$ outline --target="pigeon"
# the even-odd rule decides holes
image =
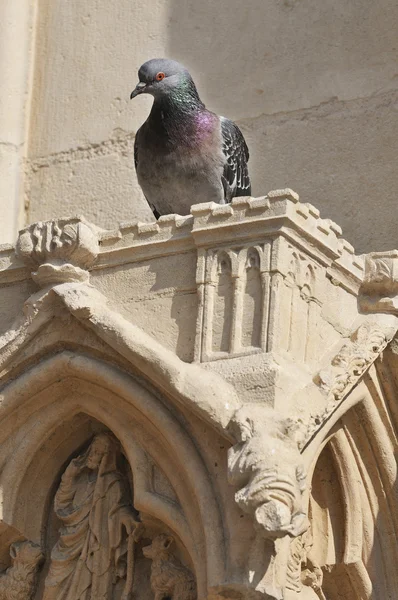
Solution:
[[[249,151],[240,129],[230,120],[207,110],[200,98],[193,80],[187,69],[176,61],[167,59],[153,59],[143,63],[138,72],[139,82],[131,94],[130,99],[144,93],[153,95],[154,101],[149,116],[137,132],[135,139],[134,154],[135,165],[138,181],[156,218],[168,214],[188,215],[193,204],[208,202],[223,204],[230,203],[233,197],[251,195],[251,187],[247,164],[249,157]]]

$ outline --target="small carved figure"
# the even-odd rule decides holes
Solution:
[[[238,442],[228,452],[228,475],[230,483],[240,488],[235,495],[235,500],[241,509],[254,515],[257,525],[265,537],[276,538],[288,534],[294,537],[304,532],[307,527],[307,519],[302,506],[302,494],[305,487],[305,476],[296,442],[290,429],[291,424],[278,417],[274,411],[266,407],[255,405],[246,405],[236,412],[229,425],[229,429]]]
[[[322,590],[323,573],[321,568],[311,556],[311,550],[313,545],[313,541],[311,528],[310,525],[306,532],[292,541],[290,545],[290,555],[287,562],[286,581],[286,600],[296,598],[296,594],[300,594],[300,599],[316,599],[326,600]],[[289,593],[290,589],[293,593]]]
[[[174,540],[172,536],[161,534],[152,540],[151,544],[143,548],[144,557],[152,559],[151,576],[151,588],[155,595],[154,600],[162,600],[166,598],[173,600],[196,600],[197,595],[195,579],[191,571],[187,568],[170,552],[170,548]]]
[[[10,555],[12,559],[12,565],[4,572],[0,574],[0,600],[31,600],[35,591],[36,585],[36,577],[38,569],[43,559],[43,555],[39,546],[29,541],[22,541],[11,544],[10,549]]]

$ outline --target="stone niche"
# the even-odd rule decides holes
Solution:
[[[396,479],[398,354],[398,255],[396,251],[357,256],[337,226],[290,190],[278,190],[260,198],[237,198],[229,205],[193,205],[190,216],[166,215],[154,223],[122,223],[117,231],[103,231],[79,217],[36,223],[21,231],[15,246],[0,246],[0,600],[118,600],[273,599],[382,600],[395,597],[397,588],[398,520]]]

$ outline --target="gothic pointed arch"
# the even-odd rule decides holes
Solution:
[[[327,429],[312,463],[312,482],[309,500],[310,532],[310,542],[307,547],[302,574],[310,566],[313,574],[315,564],[318,569],[320,590],[328,600],[371,598],[377,600],[394,596],[398,585],[397,572],[395,566],[398,559],[398,518],[397,514],[398,487],[396,457],[398,433],[398,425],[396,405],[398,360],[394,341],[376,359],[354,390],[346,397],[338,420]]]
[[[134,504],[142,515],[160,521],[181,540],[188,551],[197,573],[199,586],[207,586],[206,578],[212,579],[214,573],[225,567],[222,552],[224,534],[222,520],[215,495],[203,461],[192,442],[177,420],[160,399],[124,372],[91,357],[63,352],[32,368],[2,390],[3,412],[1,441],[3,445],[1,481],[7,482],[8,492],[3,505],[3,518],[38,543],[46,520],[49,496],[54,482],[54,474],[58,474],[72,450],[71,443],[77,448],[85,441],[84,428],[73,429],[77,416],[83,414],[99,422],[110,430],[120,442],[131,468],[134,481]],[[153,489],[151,470],[154,463],[170,484],[178,503]]]

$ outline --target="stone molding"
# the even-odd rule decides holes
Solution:
[[[322,260],[329,264],[336,260],[335,277],[349,277],[354,282],[360,283],[363,275],[363,260],[355,254],[353,247],[341,237],[341,228],[329,219],[321,219],[318,209],[308,203],[301,203],[297,194],[290,189],[269,192],[267,196],[258,198],[234,198],[231,204],[222,206],[211,203],[195,205],[189,216],[169,215],[163,216],[153,223],[122,223],[117,231],[106,231],[89,224],[81,217],[55,220],[31,225],[21,232],[27,244],[27,249],[23,251],[24,255],[31,255],[32,237],[34,230],[38,228],[43,236],[45,228],[69,226],[73,229],[80,223],[88,235],[86,227],[91,229],[99,244],[99,254],[96,268],[122,262],[140,260],[168,252],[178,253],[185,249],[205,246],[209,247],[222,236],[225,241],[235,241],[241,237],[246,240],[278,231],[294,240],[299,236],[307,251],[319,257],[319,251],[324,255]],[[11,259],[14,251],[12,245],[2,245],[0,249],[0,283],[5,275],[12,276],[13,269],[17,270],[22,266]],[[49,242],[54,236],[50,233]],[[126,250],[130,250],[127,256]]]

